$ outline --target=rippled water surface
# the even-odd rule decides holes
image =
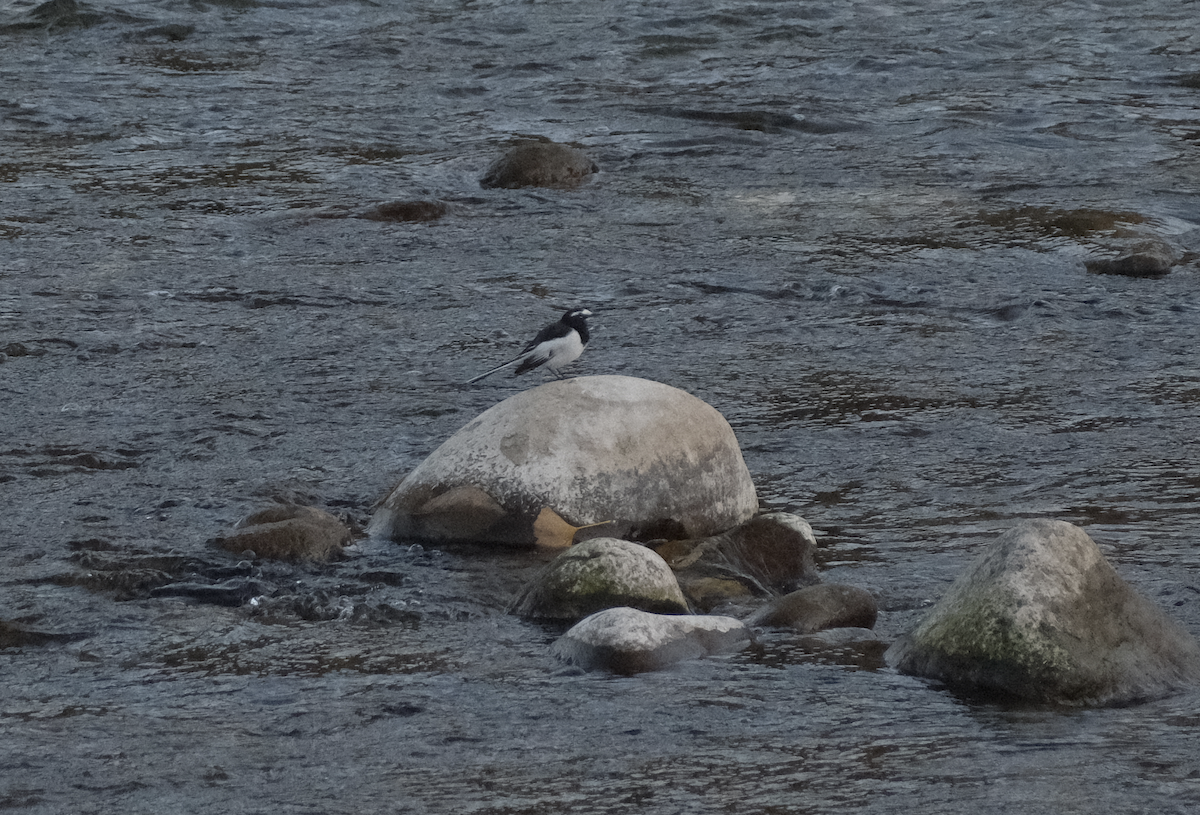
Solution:
[[[1200,4],[1193,2],[473,2],[0,2],[0,492],[6,521],[0,529],[0,809],[22,812],[432,812],[485,813],[1192,812],[1200,805],[1200,693],[1118,710],[1050,711],[967,698],[881,668],[877,650],[816,651],[786,634],[765,633],[749,652],[628,679],[565,672],[547,654],[556,632],[502,614],[540,558],[363,540],[344,561],[313,567],[237,562],[208,543],[242,516],[277,498],[320,504],[360,524],[391,485],[462,424],[529,381],[494,378],[473,389],[461,386],[571,304],[595,310],[593,341],[577,370],[656,378],[706,398],[735,426],[764,507],[802,513],[818,531],[826,579],[864,586],[880,597],[883,641],[907,629],[984,544],[1021,517],[1061,518],[1085,526],[1125,578],[1200,633],[1199,298]],[[580,145],[602,170],[579,190],[482,190],[477,181],[493,157],[528,135]],[[1115,257],[1148,240],[1179,260],[1165,277],[1090,274],[1085,262]],[[429,222],[381,222],[353,216],[390,201],[441,202],[447,214]]]

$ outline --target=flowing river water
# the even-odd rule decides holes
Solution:
[[[542,561],[536,553],[443,549],[363,539],[341,560],[317,567],[245,562],[212,547],[211,538],[275,499],[318,504],[361,524],[389,487],[461,425],[537,377],[462,386],[572,304],[593,309],[593,339],[576,372],[640,375],[689,390],[721,410],[737,432],[764,508],[803,514],[816,528],[825,579],[866,587],[881,600],[880,640],[903,633],[986,543],[1023,517],[1058,518],[1084,526],[1127,581],[1200,634],[1200,369],[1200,290],[1200,4],[1194,0],[657,2],[225,0],[98,2],[0,0],[0,677],[0,809],[22,813],[987,813],[1195,812],[1200,805],[1200,693],[1120,709],[1058,710],[973,698],[886,669],[876,648],[815,649],[795,636],[765,631],[747,652],[628,678],[563,670],[547,652],[558,632],[505,615],[504,605]],[[524,135],[579,145],[601,170],[576,190],[482,190],[478,181],[489,162]],[[1086,266],[1148,240],[1179,262],[1163,277],[1096,274]],[[352,217],[391,201],[433,202],[441,218],[401,222]]]

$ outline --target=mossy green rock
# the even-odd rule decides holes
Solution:
[[[901,672],[938,679],[954,686],[999,693],[1042,702],[1074,704],[1122,704],[1164,696],[1200,681],[1200,647],[1192,636],[1122,580],[1082,529],[1061,521],[1026,521],[1003,535],[960,576],[925,618],[887,650],[886,661]]]
[[[577,620],[603,609],[626,606],[649,612],[683,614],[689,610],[673,572],[663,559],[650,549],[632,542],[610,538],[596,538],[569,548],[535,576],[510,606],[510,611],[522,617],[557,620]]]

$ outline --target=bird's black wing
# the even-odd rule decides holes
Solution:
[[[562,321],[558,321],[542,329],[527,345],[523,350],[522,354],[527,353],[543,342],[568,336],[573,329]]]

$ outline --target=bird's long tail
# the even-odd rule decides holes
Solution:
[[[527,355],[523,354],[515,358],[468,380],[466,384],[473,384],[499,371],[514,365],[522,361]]]

